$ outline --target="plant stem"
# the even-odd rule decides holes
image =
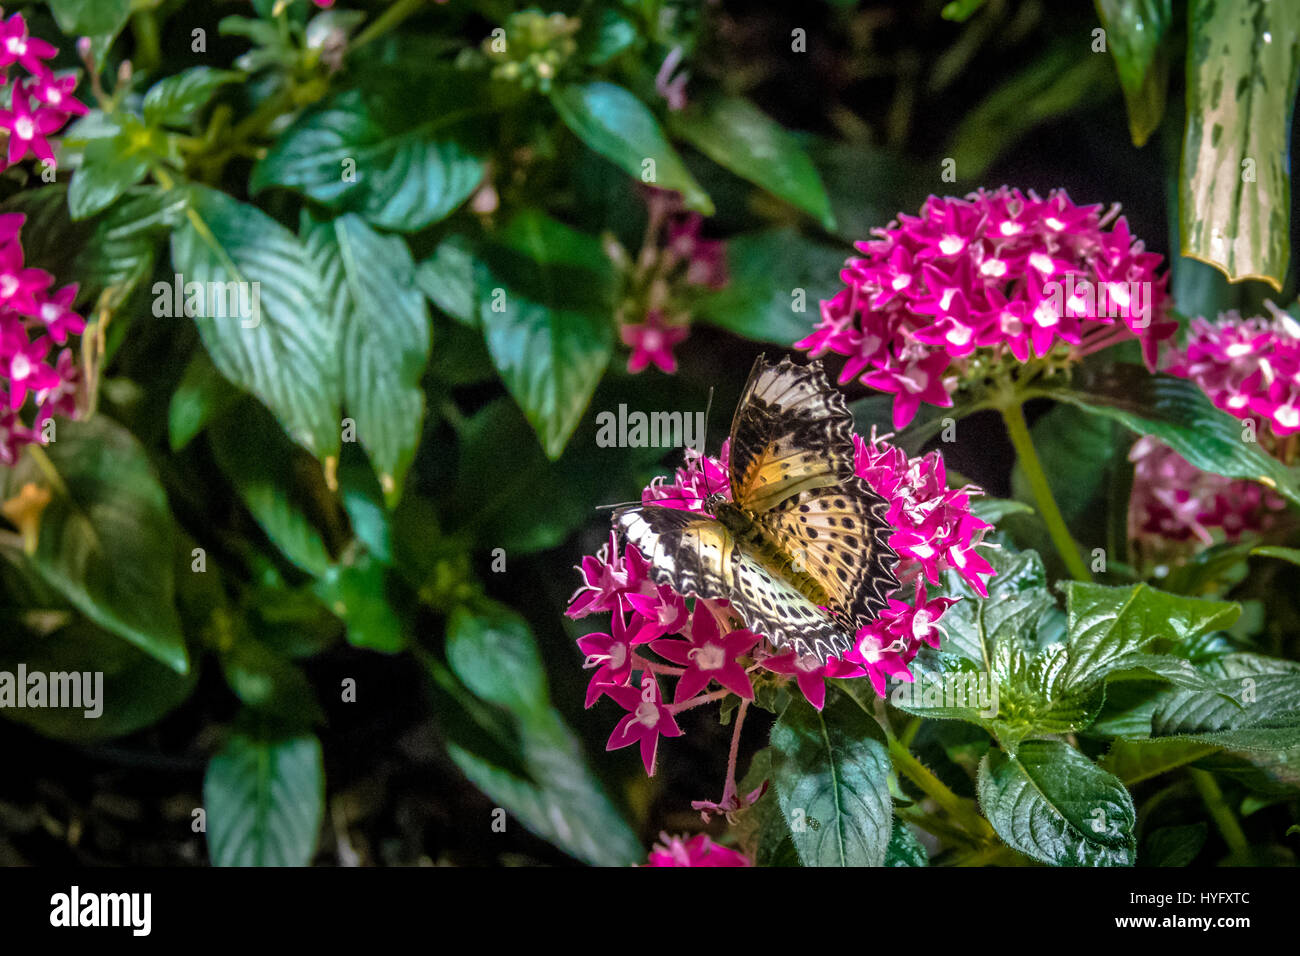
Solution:
[[[981,839],[992,839],[995,835],[991,825],[963,799],[957,795],[915,757],[901,741],[891,735],[888,739],[888,751],[896,770],[908,778],[929,797],[934,800],[937,806],[965,828],[971,836]]]
[[[358,35],[350,45],[350,49],[354,50],[378,38],[397,26],[424,5],[425,0],[399,0],[387,9]]]
[[[1189,774],[1202,800],[1234,857],[1238,858],[1237,862],[1245,863],[1251,859],[1251,847],[1240,824],[1211,773],[1193,768],[1189,768]]]
[[[1050,536],[1072,577],[1081,582],[1092,582],[1092,577],[1068,528],[1053,495],[1035,448],[1020,403],[1015,401],[1000,408],[1019,462],[1026,476]]]

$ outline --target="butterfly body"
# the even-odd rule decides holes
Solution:
[[[800,367],[787,359],[771,365],[760,356],[745,387],[732,424],[728,470],[731,495],[710,494],[703,505],[713,515],[652,504],[621,508],[614,513],[615,524],[646,558],[656,583],[669,585],[680,594],[729,601],[750,628],[768,638],[774,646],[825,659],[848,650],[858,629],[872,621],[898,583],[892,569],[897,557],[887,542],[886,502],[855,473],[852,421],[841,394],[829,386],[819,362]]]

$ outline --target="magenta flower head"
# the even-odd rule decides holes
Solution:
[[[904,215],[857,246],[863,257],[850,259],[840,275],[846,287],[822,305],[820,326],[796,345],[818,356],[830,351],[848,358],[839,381],[858,380],[894,396],[894,426],[901,429],[912,420],[921,404],[951,407],[956,389],[988,378],[998,367],[1034,363],[1039,366],[1076,359],[1126,339],[1139,339],[1148,365],[1155,366],[1159,344],[1174,333],[1177,324],[1168,319],[1167,275],[1156,275],[1163,257],[1145,252],[1115,208],[1103,215],[1099,206],[1077,206],[1059,189],[1044,199],[1004,187],[992,192],[981,190],[963,199],[930,197],[917,216]]]
[[[732,731],[738,735],[747,707],[764,700],[758,688],[789,684],[819,710],[826,704],[827,680],[867,678],[883,697],[888,678],[911,680],[910,664],[922,646],[939,647],[942,631],[940,621],[955,598],[927,596],[927,587],[951,569],[979,594],[987,594],[987,581],[995,572],[979,552],[989,525],[971,514],[970,499],[980,491],[970,486],[950,489],[940,452],[913,458],[874,433],[869,441],[855,435],[855,472],[889,503],[888,520],[894,529],[890,542],[901,559],[895,572],[905,587],[871,625],[859,629],[852,648],[840,659],[798,658],[793,651],[772,646],[765,635],[751,631],[728,601],[684,595],[652,581],[649,564],[639,551],[612,535],[596,554],[583,558],[579,569],[583,582],[571,599],[567,614],[574,618],[610,613],[610,626],[577,639],[585,667],[593,671],[585,702],[591,706],[607,696],[624,710],[609,740],[608,750],[639,744],[647,773],[654,773],[659,738],[681,736],[680,714],[715,701],[737,709]],[[656,478],[642,490],[643,503],[704,513],[708,494],[729,495],[725,444],[720,459],[687,449],[684,465],[669,476]],[[721,800],[695,802],[703,812],[733,813],[748,804],[736,787],[734,754]],[[666,702],[665,681],[672,684],[671,703]]]
[[[25,217],[18,214],[0,214],[0,464],[13,465],[26,444],[49,442],[54,417],[76,418],[78,400],[82,387],[82,377],[74,349],[66,346],[70,336],[82,333],[86,322],[71,309],[78,288],[73,284],[50,294],[53,277],[44,271],[26,266],[19,235]]]
[[[84,115],[88,108],[71,95],[77,83],[74,76],[56,77],[44,61],[54,58],[58,51],[53,45],[29,34],[27,25],[21,14],[14,14],[0,24],[0,84],[7,87],[7,97],[0,100],[0,130],[7,138],[5,166],[11,166],[30,155],[51,164],[54,160],[54,150],[48,139],[61,129],[72,115]],[[17,65],[29,74],[25,77],[10,77],[9,70]]]
[[[648,862],[643,866],[654,867],[745,867],[754,865],[744,854],[713,842],[706,834],[699,834],[688,839],[663,833],[660,837],[661,842],[652,848]]]
[[[641,191],[646,203],[648,219],[640,251],[633,257],[612,238],[606,244],[608,255],[623,274],[624,288],[616,316],[621,341],[631,349],[628,371],[636,374],[652,366],[669,375],[677,371],[674,348],[688,337],[694,306],[699,295],[726,287],[728,280],[724,242],[703,238],[704,219],[698,214],[687,212],[679,193],[648,186]]]
[[[1259,436],[1263,443],[1300,432],[1300,323],[1278,310],[1272,318],[1243,318],[1235,311],[1222,314],[1214,323],[1198,317],[1191,322],[1185,348],[1171,353],[1168,372],[1193,380],[1208,396],[1217,407],[1242,420],[1253,419],[1258,432],[1266,424],[1266,433]]]
[[[1185,557],[1188,552],[1222,541],[1234,542],[1245,536],[1270,531],[1283,520],[1286,507],[1283,498],[1256,482],[1227,478],[1200,470],[1155,438],[1145,435],[1135,443],[1128,456],[1134,464],[1134,481],[1129,514],[1129,536],[1143,553],[1159,561]]]

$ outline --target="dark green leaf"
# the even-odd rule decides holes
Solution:
[[[212,759],[205,775],[203,792],[207,821],[207,834],[211,863],[216,866],[306,866],[313,856],[324,811],[324,776],[320,742],[312,735],[265,741],[237,732]]]
[[[879,727],[847,696],[833,693],[821,713],[799,698],[791,702],[772,729],[772,781],[800,858],[805,866],[879,866],[885,863],[893,820],[888,780],[892,768],[886,751],[878,739]]]
[[[1128,109],[1130,129],[1134,145],[1141,147],[1158,126],[1164,114],[1166,89],[1168,81],[1168,58],[1164,44],[1172,17],[1170,0],[1096,0],[1098,15],[1106,33],[1106,42],[1113,57]]]
[[[427,305],[414,284],[415,268],[407,245],[400,237],[375,233],[360,217],[349,213],[327,222],[316,221],[304,212],[303,229],[307,252],[323,278],[322,294],[334,313],[329,325],[341,330],[341,374],[345,409],[355,421],[356,436],[369,454],[390,507],[400,498],[403,481],[421,435],[425,398],[419,383],[429,356],[431,331]]]
[[[692,176],[665,137],[655,117],[642,102],[624,88],[602,80],[589,83],[562,87],[551,95],[552,102],[563,121],[576,136],[595,152],[605,157],[638,180],[681,193],[687,206],[706,215],[713,215],[713,203]]]
[[[477,276],[479,315],[488,350],[510,394],[521,407],[549,457],[557,459],[580,420],[612,354],[612,317],[600,298],[598,278],[589,271],[566,266],[548,266],[504,247],[491,250]]]
[[[745,98],[726,96],[714,96],[695,100],[684,110],[670,115],[670,128],[677,136],[686,140],[718,164],[813,216],[827,229],[835,228],[830,202],[817,170],[795,138]]]
[[[1203,392],[1191,381],[1164,374],[1151,374],[1138,365],[1120,364],[1101,370],[1082,369],[1070,387],[1039,390],[1039,394],[1077,405],[1117,420],[1136,433],[1154,435],[1200,469],[1228,477],[1251,479],[1265,484],[1291,500],[1300,504],[1300,485],[1281,462],[1263,453],[1257,444],[1243,439],[1242,422],[1215,408]]]
[[[222,377],[205,352],[200,351],[191,359],[169,403],[168,429],[170,446],[173,451],[180,451],[212,421],[234,406],[242,395]]]
[[[322,278],[297,238],[257,208],[205,187],[189,186],[191,216],[172,234],[172,260],[186,283],[199,282],[205,298],[204,315],[194,318],[211,360],[226,379],[255,395],[273,411],[291,438],[320,459],[337,455],[341,436],[339,412],[341,329],[322,299]],[[231,308],[236,292],[241,305]]]
[[[242,634],[236,637],[231,647],[221,655],[221,664],[229,687],[242,703],[255,710],[278,716],[306,728],[323,718],[310,683],[297,667],[271,651],[257,640]]]
[[[143,103],[143,114],[146,123],[170,126],[184,126],[190,124],[221,86],[243,79],[243,74],[236,71],[223,70],[201,65],[192,67],[165,78],[152,86],[145,95]]]
[[[395,653],[406,648],[406,634],[390,600],[386,572],[379,560],[370,554],[364,554],[345,564],[333,565],[327,568],[312,590],[346,625],[346,637],[349,644],[385,653]]]
[[[471,606],[462,606],[453,611],[447,623],[447,659],[453,670],[469,689],[481,698],[518,714],[532,714],[549,706],[546,678],[540,655],[531,631],[524,619],[504,605],[484,602]]]
[[[67,36],[74,37],[85,35],[94,36],[115,36],[125,24],[131,9],[131,0],[50,0],[50,7],[61,31]]]
[[[130,433],[101,414],[85,422],[59,422],[56,439],[44,449],[63,487],[51,487],[53,481],[29,453],[2,475],[5,500],[14,497],[27,482],[52,490],[52,499],[42,514],[38,547],[31,557],[15,555],[93,622],[127,640],[180,674],[188,672],[189,660],[174,602],[174,542],[176,533],[166,496],[144,451]]]
[[[997,751],[987,755],[981,763],[978,782],[979,799],[985,815],[1000,837],[1011,847],[1035,859],[1053,865],[1082,866],[1125,866],[1134,864],[1135,840],[1133,833],[1136,815],[1131,797],[1121,782],[1066,744],[1058,741],[1030,741],[1022,745],[1014,758]]]
[[[412,103],[409,86],[394,83],[371,89],[350,89],[305,112],[278,138],[254,170],[250,186],[254,192],[273,186],[293,187],[334,210],[356,212],[377,226],[398,231],[416,231],[448,215],[474,192],[484,176],[484,165],[466,138],[464,121],[479,110],[473,105],[480,94],[468,85],[464,74],[454,71],[427,81],[428,102]]]
[[[126,151],[130,141],[120,137],[92,140],[84,149],[82,165],[74,172],[68,191],[69,214],[74,221],[85,219],[107,208],[130,188],[141,181],[149,170],[150,161],[148,156],[141,153]]]

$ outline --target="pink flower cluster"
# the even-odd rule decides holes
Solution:
[[[628,266],[639,322],[626,322],[620,309],[620,340],[632,350],[628,364],[628,372],[637,373],[652,365],[669,374],[675,373],[677,367],[673,349],[689,335],[690,311],[681,294],[683,289],[720,289],[728,283],[723,242],[701,238],[703,219],[699,214],[685,212],[679,194],[651,187],[644,190],[648,212],[648,221],[642,248],[636,262]],[[627,259],[620,252],[615,259]]]
[[[1151,436],[1144,436],[1134,444],[1129,456],[1135,467],[1129,515],[1129,536],[1133,541],[1148,542],[1154,539],[1156,551],[1162,550],[1163,542],[1199,542],[1207,546],[1215,543],[1214,529],[1220,531],[1222,540],[1236,541],[1246,534],[1266,531],[1275,526],[1286,505],[1280,496],[1254,481],[1228,478],[1202,471],[1191,464],[1166,445]]]
[[[648,862],[643,866],[654,867],[744,867],[753,865],[749,859],[741,853],[713,842],[706,834],[699,834],[688,839],[663,833],[660,837],[661,843],[655,845],[650,852]]]
[[[12,166],[31,154],[44,161],[53,163],[54,155],[48,137],[59,131],[73,114],[84,115],[88,108],[71,96],[76,84],[75,76],[56,77],[44,62],[57,54],[57,48],[45,41],[29,35],[26,23],[22,15],[16,13],[0,24],[0,84],[9,85],[8,69],[16,63],[29,74],[10,85],[9,108],[0,108],[0,129],[9,137],[5,165]]]
[[[1266,422],[1275,436],[1284,437],[1300,431],[1300,325],[1282,312],[1272,319],[1260,317],[1242,318],[1236,311],[1222,314],[1214,323],[1199,317],[1191,322],[1185,349],[1173,353],[1167,372],[1189,378],[1202,388],[1217,407],[1241,419],[1253,417]]]
[[[1155,275],[1163,257],[1146,251],[1114,209],[1102,216],[1099,206],[1076,206],[1061,189],[1044,198],[1003,187],[995,191],[980,190],[964,199],[930,197],[917,217],[905,215],[856,246],[864,257],[850,259],[841,274],[846,287],[822,304],[819,328],[796,345],[816,357],[830,351],[848,357],[839,381],[855,379],[894,396],[894,426],[901,429],[912,420],[922,402],[947,407],[975,357],[1003,360],[1008,354],[1021,363],[1045,356],[1062,341],[1077,358],[1125,339],[1140,338],[1148,364],[1154,367],[1159,342],[1175,333],[1176,323],[1168,320],[1167,275]]]
[[[71,310],[78,286],[71,285],[50,293],[53,277],[42,270],[25,267],[23,250],[18,235],[26,217],[13,213],[0,215],[0,463],[12,466],[25,444],[44,443],[44,424],[55,415],[74,417],[77,408],[75,402],[81,375],[72,348],[63,348],[52,354],[52,345],[66,345],[69,335],[82,333],[86,322]],[[21,414],[29,394],[36,409],[33,424],[29,428]]]
[[[680,712],[734,694],[746,703],[755,699],[752,680],[760,672],[794,679],[801,693],[818,710],[825,704],[827,678],[867,678],[882,697],[889,677],[911,682],[910,663],[923,644],[939,647],[939,621],[955,598],[928,598],[925,581],[937,582],[942,571],[953,569],[982,595],[994,570],[976,550],[989,526],[969,513],[972,488],[948,489],[940,453],[914,459],[874,435],[868,444],[855,436],[856,472],[889,502],[889,520],[895,529],[890,542],[901,558],[896,572],[904,583],[916,585],[912,602],[892,598],[877,619],[857,633],[854,647],[839,658],[796,657],[794,651],[776,652],[761,635],[749,630],[726,601],[689,598],[651,580],[648,563],[634,546],[622,548],[614,533],[597,554],[582,559],[583,584],[572,596],[567,614],[574,618],[609,612],[610,630],[588,634],[577,641],[592,675],[586,699],[588,708],[607,695],[626,711],[610,737],[607,750],[639,743],[646,772],[653,775],[658,738],[682,735],[676,717]],[[686,464],[669,480],[658,478],[643,491],[643,502],[701,512],[707,492],[727,491],[724,462],[688,450]],[[745,805],[730,779],[721,804],[701,804],[701,809],[731,812]],[[661,680],[676,681],[671,704],[663,699]]]

